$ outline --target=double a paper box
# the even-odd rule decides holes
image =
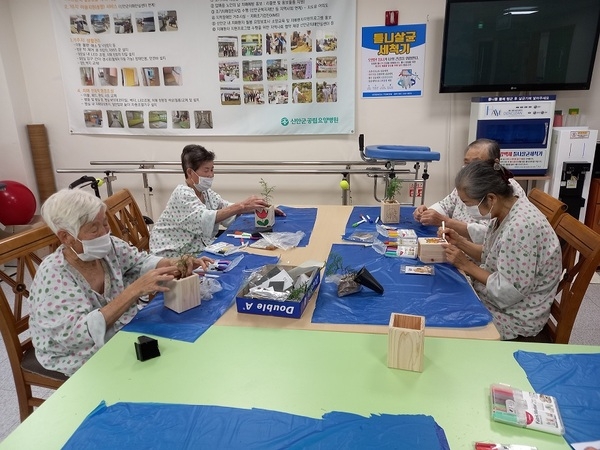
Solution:
[[[320,283],[320,267],[303,267],[279,265],[267,265],[258,269],[256,275],[252,277],[251,285],[267,289],[272,288],[275,292],[279,293],[299,285],[303,291],[302,295],[295,299],[288,299],[284,300],[264,298],[252,298],[250,282],[246,281],[236,295],[236,304],[238,313],[256,314],[292,318],[300,318],[304,311],[310,299]]]

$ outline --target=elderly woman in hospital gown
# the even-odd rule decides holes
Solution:
[[[178,185],[171,195],[166,207],[152,229],[150,239],[150,249],[153,254],[165,257],[172,257],[185,253],[197,254],[213,242],[221,225],[225,227],[229,226],[239,214],[252,212],[256,209],[268,206],[260,196],[254,195],[238,203],[232,203],[225,200],[211,188],[214,175],[214,153],[199,145],[192,144],[184,147],[181,157],[182,167],[185,177],[185,184]]]
[[[488,219],[489,223],[482,246],[474,243],[447,227],[442,231],[450,244],[445,244],[447,260],[472,278],[475,291],[492,314],[494,322],[504,340],[526,340],[539,334],[549,318],[550,309],[562,271],[561,250],[557,236],[544,215],[524,197],[515,197],[510,182],[511,174],[498,163],[491,161],[476,161],[464,166],[456,177],[455,185],[459,196],[469,213],[476,219]]]

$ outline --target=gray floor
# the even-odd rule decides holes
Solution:
[[[600,276],[595,275],[583,301],[570,339],[570,344],[600,345],[600,283]],[[0,442],[13,430],[19,425],[19,413],[13,379],[4,344],[0,336],[0,409],[2,413],[0,417]],[[52,394],[52,390],[38,389],[37,393],[45,398]]]

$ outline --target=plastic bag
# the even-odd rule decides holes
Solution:
[[[278,248],[284,250],[288,250],[297,246],[305,235],[304,231],[299,231],[295,232],[270,232],[260,233],[263,238],[251,244],[250,247],[262,249],[274,250]]]
[[[212,299],[213,295],[223,289],[220,283],[217,279],[204,277],[200,277],[200,288],[201,300],[208,300]]]
[[[377,232],[359,231],[355,231],[350,235],[344,238],[349,241],[365,243],[373,243],[377,236]]]

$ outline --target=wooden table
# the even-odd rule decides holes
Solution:
[[[287,251],[273,251],[253,249],[248,249],[253,253],[269,256],[281,256],[280,264],[299,265],[306,261],[326,261],[333,243],[349,243],[341,238],[345,232],[345,227],[353,207],[345,205],[320,205],[318,209],[316,222],[308,246],[295,248]],[[215,325],[261,327],[274,328],[358,332],[387,334],[388,330],[387,325],[366,325],[344,324],[312,323],[311,320],[315,307],[318,290],[309,302],[304,313],[300,319],[294,319],[238,313],[235,305],[231,308],[217,321]],[[425,326],[425,335],[430,336],[500,340],[500,334],[491,321],[489,324],[483,327],[459,328],[434,328]]]

